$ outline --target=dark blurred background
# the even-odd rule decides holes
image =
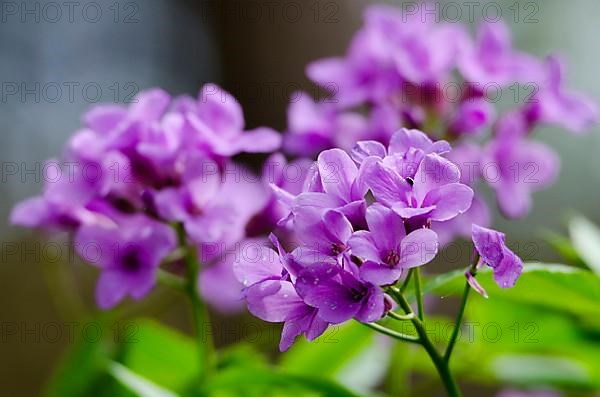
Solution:
[[[175,94],[184,93],[195,94],[204,82],[218,82],[243,104],[248,126],[267,125],[282,131],[285,127],[286,102],[291,93],[299,89],[317,92],[304,75],[305,64],[317,58],[343,54],[354,31],[360,26],[362,10],[372,1],[362,0],[220,0],[120,0],[61,2],[29,1],[0,1],[0,102],[2,182],[0,186],[0,219],[7,220],[12,206],[18,201],[38,193],[42,184],[34,177],[36,165],[59,154],[65,141],[80,124],[79,117],[86,109],[98,102],[127,102],[140,90],[158,85]],[[47,324],[71,321],[92,308],[93,270],[64,254],[56,261],[50,252],[39,254],[48,236],[9,226],[5,220],[0,227],[2,241],[0,267],[0,383],[2,396],[37,396],[70,341],[64,339],[54,342],[32,336]],[[600,81],[597,77],[600,2],[593,0],[561,1],[498,1],[490,13],[499,7],[512,27],[517,46],[542,57],[555,50],[569,59],[569,85],[600,99]],[[497,217],[497,226],[509,233],[515,243],[537,243],[526,259],[555,259],[538,232],[547,229],[563,233],[565,218],[575,210],[600,223],[599,199],[600,137],[597,129],[577,139],[559,130],[540,130],[539,137],[560,153],[563,164],[559,181],[551,189],[537,194],[534,209],[527,218],[509,223]],[[187,329],[185,308],[177,297],[161,290],[152,302],[133,306],[133,313],[149,313],[168,323]],[[488,1],[480,2],[474,8],[474,22],[479,21]],[[454,1],[464,10],[463,21],[470,23],[467,1]],[[15,176],[5,166],[16,163],[21,171]],[[13,334],[15,325],[30,332]],[[222,343],[236,336],[234,332],[218,341]],[[52,236],[61,245],[66,237]]]

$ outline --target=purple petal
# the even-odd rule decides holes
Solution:
[[[377,246],[378,243],[373,236],[373,233],[368,231],[356,231],[349,240],[348,243],[351,249],[352,254],[360,258],[365,261],[371,261],[378,263],[384,261],[381,257],[380,252]]]
[[[305,305],[296,292],[292,284],[288,282],[273,280],[269,280],[254,285],[247,289],[246,296],[249,312],[265,321],[272,322],[282,322],[291,316],[294,317],[305,310]]]
[[[97,282],[95,292],[96,302],[99,307],[104,310],[107,310],[113,307],[125,298],[128,291],[128,287],[126,282],[118,271],[107,270],[102,272]]]
[[[383,164],[375,158],[371,157],[366,159],[361,168],[364,167],[363,175],[365,182],[371,190],[376,199],[380,202],[388,206],[392,206],[396,203],[405,201],[408,193],[411,189],[410,185],[393,170],[383,166]]]
[[[453,183],[438,187],[428,192],[423,201],[423,206],[436,206],[430,216],[433,221],[447,221],[465,212],[470,208],[474,195],[474,191],[468,186],[458,183]]]
[[[375,286],[371,285],[369,288],[368,298],[363,300],[362,306],[356,315],[356,319],[362,322],[367,323],[373,322],[378,320],[382,318],[385,310],[384,297],[383,291]]]
[[[333,149],[322,152],[319,156],[317,161],[323,187],[326,193],[331,194],[347,202],[352,201],[352,187],[358,175],[358,170],[355,164],[345,151],[339,149]]]
[[[310,305],[319,309],[319,317],[326,321],[334,324],[338,324],[346,321],[355,316],[362,306],[362,301],[355,298],[351,290],[339,283],[330,279],[323,280],[315,279],[316,284],[306,285],[302,286],[302,296],[305,302]],[[302,280],[302,276],[297,280]]]
[[[233,271],[237,279],[241,282],[244,287],[249,287],[263,280],[274,278],[280,278],[283,270],[282,264],[280,260],[280,256],[274,251],[258,243],[252,244],[244,247],[243,251],[236,254],[236,259],[233,264]]]
[[[387,151],[384,145],[379,142],[375,141],[359,141],[353,149],[351,153],[352,159],[358,164],[362,163],[365,158],[373,156],[379,158],[383,159],[387,155]]]
[[[398,266],[396,267],[391,267],[386,264],[382,264],[381,261],[372,261],[368,260],[360,266],[359,270],[361,279],[372,284],[381,286],[394,284],[402,275],[402,268]]]
[[[416,198],[419,203],[423,203],[425,198],[429,192],[435,189],[448,184],[460,182],[460,172],[457,166],[448,160],[435,154],[430,154],[425,156],[423,160],[419,166],[415,175],[413,189]]]
[[[401,217],[392,210],[376,202],[367,209],[366,217],[367,223],[373,239],[381,252],[387,252],[395,250],[400,242],[406,235],[404,224]]]
[[[482,287],[476,279],[471,273],[470,271],[466,271],[465,274],[467,281],[471,287],[472,288],[478,293],[487,299],[488,297],[487,291]]]
[[[262,127],[241,134],[234,142],[231,142],[231,145],[237,147],[240,152],[253,153],[267,153],[275,151],[281,147],[282,139],[281,135],[272,129]]]
[[[157,120],[162,116],[169,106],[171,99],[168,93],[161,89],[151,89],[138,93],[129,109],[128,115],[133,119],[138,120]]]
[[[244,128],[244,120],[242,108],[236,99],[220,87],[214,84],[207,84],[202,89],[198,98],[197,105],[197,112],[202,121],[211,127],[214,131],[218,131],[223,137],[240,135]]]
[[[523,267],[522,261],[517,255],[505,246],[504,245],[502,261],[493,269],[495,282],[502,288],[510,288],[514,286],[522,271]]]
[[[504,255],[505,235],[500,232],[473,224],[472,227],[472,239],[477,251],[485,263],[489,264],[492,268],[498,266]]]
[[[12,209],[10,216],[10,224],[33,228],[42,226],[47,224],[50,218],[50,209],[48,208],[48,204],[44,198],[40,196],[41,197],[36,197],[30,198],[19,203]]]
[[[86,113],[83,118],[83,123],[89,128],[101,134],[107,134],[118,126],[120,122],[124,120],[127,115],[127,111],[124,107],[116,105],[101,105],[99,106],[95,106]]]
[[[437,234],[433,231],[429,229],[419,229],[408,234],[401,242],[400,258],[399,267],[406,269],[423,265],[434,259],[437,254],[439,244]]]

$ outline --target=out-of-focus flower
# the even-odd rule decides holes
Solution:
[[[559,171],[559,158],[552,150],[542,143],[533,141],[526,137],[512,136],[505,136],[498,133],[485,149],[482,165],[484,169],[483,175],[489,185],[495,190],[499,206],[503,213],[510,218],[518,218],[526,215],[531,206],[531,196],[533,192],[543,189],[553,183]]]
[[[567,91],[564,85],[564,62],[556,56],[551,56],[547,58],[545,65],[545,78],[542,82],[537,93],[531,99],[527,112],[530,120],[545,123],[558,125],[574,133],[582,133],[596,123],[599,117],[597,104],[588,97],[574,92]]]
[[[174,231],[168,226],[141,215],[135,215],[130,217],[124,217],[113,227],[104,227],[96,225],[85,225],[80,227],[76,235],[76,249],[83,259],[99,267],[102,271],[96,287],[96,299],[98,306],[104,309],[111,308],[128,295],[136,299],[141,299],[152,289],[156,281],[156,272],[161,262],[176,246],[176,236]]]
[[[183,224],[186,242],[200,246],[208,244],[234,244],[245,237],[247,225],[254,216],[266,207],[271,195],[262,180],[247,169],[232,162],[230,156],[243,152],[270,152],[278,149],[282,138],[273,130],[262,128],[246,132],[242,110],[235,98],[214,85],[205,85],[197,99],[186,97],[171,98],[164,90],[156,89],[140,92],[131,106],[101,105],[93,108],[83,116],[83,126],[69,141],[62,159],[58,163],[63,166],[62,178],[46,183],[43,195],[18,204],[11,215],[11,222],[25,226],[58,229],[74,233],[79,239],[91,242],[95,236],[106,253],[111,238],[125,247],[136,246],[138,251],[127,248],[126,252],[115,252],[115,257],[105,254],[98,263],[104,270],[98,284],[98,304],[104,308],[112,307],[127,294],[139,299],[154,285],[156,269],[168,249],[174,249],[173,242],[163,243],[165,233],[173,236],[172,223]],[[150,250],[152,238],[157,240],[155,250]],[[218,268],[205,270],[217,275]]]

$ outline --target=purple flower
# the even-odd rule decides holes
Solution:
[[[316,61],[308,65],[306,72],[309,78],[322,87],[333,92],[337,105],[342,108],[352,107],[365,102],[379,102],[385,99],[402,85],[402,80],[391,52],[389,39],[385,37],[384,32],[377,26],[370,24],[356,34],[345,57],[329,58]]]
[[[311,213],[310,210],[306,210],[295,216],[294,221],[295,230],[298,238],[302,242],[302,247],[294,251],[294,257],[298,262],[307,263],[319,261],[328,261],[330,257],[340,261],[349,261],[348,248],[348,241],[353,232],[353,227],[349,220],[340,212],[333,210],[327,210],[324,214],[317,210]]]
[[[193,129],[199,134],[200,140],[199,144],[205,145],[212,152],[221,156],[232,156],[241,152],[256,153],[267,153],[279,149],[281,142],[281,136],[273,130],[262,127],[249,131],[245,131],[245,123],[241,106],[230,94],[213,84],[208,84],[203,87],[194,106],[190,106],[185,113],[186,118]]]
[[[128,295],[136,299],[140,299],[149,293],[156,283],[156,272],[162,260],[176,248],[176,236],[173,230],[168,226],[139,215],[130,217],[123,218],[117,227],[108,228],[95,225],[85,225],[79,228],[76,237],[76,249],[82,258],[103,269],[96,287],[96,300],[100,308],[107,309],[113,307]]]
[[[531,80],[540,73],[539,61],[527,54],[516,51],[512,48],[510,33],[507,25],[502,21],[492,23],[488,22],[480,24],[477,34],[476,43],[467,45],[459,59],[459,68],[467,81],[475,83],[479,86],[484,86],[488,84],[497,84],[501,86],[506,86],[516,82],[530,83],[536,80]]]
[[[430,229],[419,229],[406,235],[404,223],[398,214],[376,202],[367,209],[367,220],[369,231],[356,231],[349,242],[353,256],[359,257],[363,262],[360,268],[360,278],[377,285],[387,285],[395,283],[400,277],[403,270],[422,265],[430,261],[436,256],[438,248],[437,235]]]
[[[467,100],[461,104],[449,127],[453,134],[460,135],[472,135],[477,134],[482,131],[485,127],[489,125],[495,116],[495,111],[492,105],[485,98],[481,98],[477,99],[471,99]]]
[[[367,129],[367,122],[364,117],[354,113],[346,112],[339,112],[333,104],[325,102],[315,103],[307,93],[296,93],[297,100],[291,103],[288,109],[288,131],[285,137],[284,147],[288,153],[301,156],[314,156],[323,150],[335,147],[350,150],[356,141],[366,137]],[[339,133],[344,130],[343,134]]]
[[[491,225],[492,221],[492,216],[489,207],[479,193],[475,193],[471,206],[466,212],[450,220],[442,222],[433,222],[431,228],[438,236],[439,242],[441,246],[445,246],[451,243],[458,237],[469,238],[472,232],[472,224],[482,225],[486,227]]]
[[[531,194],[552,184],[557,175],[559,167],[559,159],[553,151],[543,144],[519,137],[498,135],[485,149],[484,159],[482,163],[484,177],[490,186],[495,190],[500,208],[505,215],[512,218],[518,218],[526,215],[531,206]]]
[[[326,330],[329,324],[318,316],[318,309],[307,305],[298,294],[292,282],[293,265],[290,256],[282,250],[276,238],[271,235],[271,240],[278,248],[279,254],[266,246],[254,246],[254,252],[246,251],[237,258],[233,266],[237,278],[245,287],[244,295],[251,313],[265,321],[274,322],[285,322],[279,347],[281,351],[287,350],[298,335],[304,334],[308,340],[314,340]]]
[[[473,224],[472,227],[472,238],[475,248],[481,257],[481,261],[489,266],[493,269],[495,282],[502,288],[509,288],[514,286],[522,271],[523,265],[521,259],[505,245],[505,234]]]
[[[363,163],[365,181],[378,201],[391,208],[404,219],[418,222],[413,226],[413,230],[420,227],[430,221],[447,221],[468,210],[473,198],[473,190],[460,182],[460,172],[454,164],[436,154],[427,154],[417,168],[414,179],[402,177],[402,163],[391,165],[385,161],[370,157],[368,162]]]
[[[342,213],[354,224],[364,224],[364,215],[366,207],[365,196],[367,189],[356,165],[347,153],[339,149],[325,150],[319,155],[316,168],[308,173],[306,191],[294,198],[292,205],[292,212],[295,217],[305,212],[308,207],[307,216],[311,216],[315,208],[319,208],[323,212],[330,209],[335,209]]]
[[[256,259],[262,248],[267,246],[268,242],[266,238],[248,238],[230,245],[222,243],[210,244],[203,244],[199,249],[202,268],[198,281],[198,290],[205,301],[222,313],[231,314],[239,312],[244,305],[242,290],[243,286],[236,276],[233,264],[243,256]]]
[[[362,141],[357,143],[352,152],[352,157],[359,165],[366,157],[376,157],[382,159],[385,165],[395,168],[400,171],[401,176],[405,178],[414,178],[417,169],[425,155],[433,153],[442,155],[451,151],[450,145],[445,140],[433,141],[426,134],[418,130],[401,129],[392,136],[387,150],[381,143],[374,141]]]
[[[359,321],[368,323],[376,321],[383,317],[385,310],[385,300],[383,291],[375,285],[361,280],[354,274],[335,265],[324,263],[307,266],[298,276],[296,283],[296,288],[299,294],[307,304],[318,309],[318,316],[329,323],[337,324],[355,318]]]
[[[540,88],[536,95],[532,98],[531,103],[528,109],[528,116],[531,121],[556,124],[574,133],[581,133],[588,129],[598,121],[598,108],[595,102],[583,95],[567,91],[563,86],[564,74],[565,65],[557,56],[549,56],[546,61],[545,80],[541,82]]]

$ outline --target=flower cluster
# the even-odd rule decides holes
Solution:
[[[576,133],[581,133],[597,120],[598,113],[595,104],[585,96],[565,90],[563,63],[556,55],[541,60],[513,48],[508,27],[502,22],[482,24],[473,39],[460,24],[437,24],[418,15],[403,15],[396,7],[374,6],[366,10],[364,26],[355,36],[345,56],[320,60],[308,65],[308,77],[332,95],[317,103],[305,94],[295,96],[298,100],[290,105],[284,147],[291,155],[314,156],[323,150],[335,147],[350,151],[358,140],[374,140],[387,145],[395,132],[401,128],[416,128],[427,132],[432,138],[450,140],[456,149],[448,156],[462,171],[463,183],[473,187],[480,181],[488,183],[496,193],[499,207],[506,216],[516,218],[526,215],[531,205],[531,194],[553,183],[559,167],[558,159],[551,149],[531,139],[531,134],[538,125],[555,125]],[[471,211],[438,229],[442,241],[447,242],[457,235],[469,235],[471,223],[490,224],[489,209],[477,193]],[[502,94],[515,98],[515,105],[503,113],[495,106]],[[490,138],[482,144],[487,131]]]
[[[323,150],[309,172],[302,192],[295,196],[277,187],[273,187],[282,202],[290,211],[279,224],[291,223],[298,242],[291,252],[286,252],[273,234],[270,239],[278,251],[260,246],[261,254],[241,256],[234,264],[236,275],[244,285],[249,311],[266,321],[285,322],[280,348],[286,350],[298,335],[305,334],[310,341],[322,334],[329,324],[339,324],[353,318],[367,323],[379,320],[391,307],[391,300],[385,297],[385,287],[396,283],[409,269],[429,263],[437,255],[439,244],[437,235],[431,228],[433,222],[444,224],[470,209],[474,195],[473,190],[461,181],[461,169],[443,156],[452,150],[446,141],[434,142],[419,130],[402,130],[393,135],[387,148],[377,141],[359,141],[350,155],[340,149]],[[493,268],[500,286],[505,288],[513,285],[521,271],[521,261],[505,246],[503,235],[475,227],[473,237],[484,261]]]
[[[83,258],[101,268],[102,273],[97,285],[96,295],[99,306],[108,309],[126,297],[141,298],[155,285],[158,266],[179,246],[195,245],[201,249],[204,263],[223,261],[219,254],[210,259],[202,248],[211,244],[231,245],[245,238],[247,225],[253,217],[267,206],[271,194],[265,186],[245,176],[252,173],[231,161],[231,156],[242,152],[266,153],[278,150],[282,139],[277,132],[264,128],[246,131],[241,107],[233,97],[214,85],[205,85],[197,99],[186,96],[172,98],[164,91],[157,89],[141,92],[130,107],[111,105],[94,107],[83,118],[83,127],[70,139],[60,163],[65,168],[59,179],[47,182],[42,195],[25,201],[16,206],[11,215],[12,224],[73,232],[76,248]],[[178,238],[174,225],[180,225],[185,237]]]

